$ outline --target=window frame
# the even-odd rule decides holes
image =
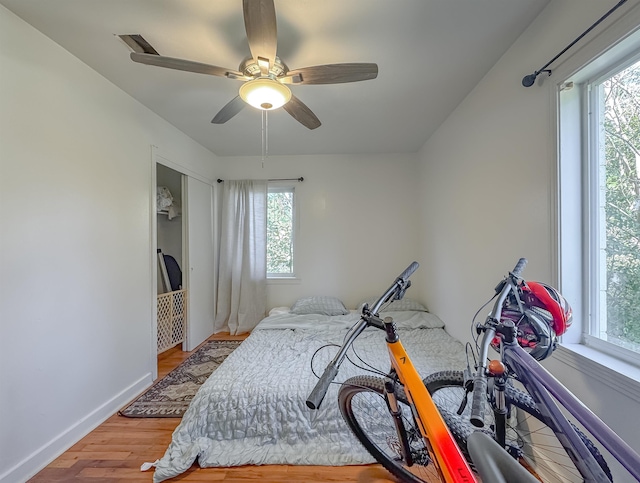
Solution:
[[[593,189],[597,193],[599,189],[597,172],[600,164],[593,160],[592,153],[598,152],[598,140],[596,135],[597,123],[588,120],[596,115],[592,112],[598,94],[590,87],[624,69],[640,59],[640,13],[636,7],[633,16],[628,16],[605,31],[591,49],[586,49],[574,56],[554,73],[560,81],[552,86],[555,103],[557,138],[556,195],[557,262],[558,286],[571,302],[575,312],[574,323],[580,330],[571,331],[563,337],[562,344],[565,348],[569,347],[591,359],[598,360],[597,352],[620,361],[623,374],[628,363],[632,365],[626,372],[636,374],[640,364],[640,354],[599,338],[590,333],[597,328],[596,316],[601,308],[599,302],[598,285],[588,282],[600,273],[595,268],[600,258],[597,252],[600,248],[598,226],[594,227],[593,216],[600,208],[597,196],[592,196]],[[572,200],[571,196],[577,196],[578,200]],[[582,351],[579,346],[589,348]],[[579,253],[571,253],[577,248]],[[580,168],[586,165],[588,169]]]
[[[295,281],[299,280],[297,268],[298,268],[297,257],[298,222],[298,195],[296,191],[296,186],[290,182],[274,181],[269,181],[267,188],[267,196],[271,193],[292,193],[293,198],[292,203],[292,271],[285,273],[277,273],[267,272],[267,281],[270,283],[280,281]]]

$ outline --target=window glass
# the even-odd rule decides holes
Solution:
[[[267,277],[272,278],[294,276],[294,231],[295,212],[294,208],[295,192],[293,187],[270,187],[268,192],[267,207]]]
[[[640,353],[640,62],[635,62],[622,70],[590,85],[592,109],[591,128],[593,139],[591,157],[592,181],[590,190],[592,201],[598,204],[592,210],[591,214],[594,245],[592,258],[595,288],[592,304],[598,316],[593,318],[590,332],[594,337]]]

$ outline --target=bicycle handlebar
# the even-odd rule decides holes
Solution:
[[[474,378],[473,392],[470,421],[475,427],[483,428],[484,424],[485,408],[485,403],[487,395],[487,381],[483,366],[477,373]]]
[[[363,313],[360,321],[352,327],[345,338],[346,341],[332,361],[328,364],[319,380],[306,400],[306,404],[310,409],[314,410],[319,408],[331,383],[336,376],[350,346],[365,328],[371,325],[381,329],[383,327],[379,320],[374,315],[382,304],[398,293],[403,294],[410,284],[408,281],[409,277],[414,273],[420,265],[414,261],[396,278],[394,282],[384,294],[375,304],[371,313],[365,313],[366,309],[363,308]]]
[[[314,388],[306,400],[306,406],[313,410],[318,409],[327,392],[329,386],[338,373],[339,367],[340,366],[333,364],[333,360],[326,368],[323,374]]]
[[[479,363],[477,371],[474,378],[472,402],[470,420],[473,425],[480,428],[484,426],[484,420],[486,396],[487,391],[486,360],[489,347],[495,335],[495,328],[489,326],[485,331],[479,356]],[[509,283],[504,283],[497,301],[496,302],[489,318],[499,322],[503,304],[510,291],[514,288],[513,281]],[[513,270],[509,273],[511,277],[520,277],[521,272],[527,265],[527,258],[520,258]]]
[[[519,277],[522,271],[526,266],[528,262],[529,261],[525,258],[520,258],[514,269],[511,272],[513,276]]]
[[[404,284],[405,283],[406,283],[411,275],[416,271],[419,266],[419,264],[415,261],[414,261],[402,272],[396,280],[402,280]]]
[[[417,269],[420,265],[414,261],[398,276],[392,284],[370,309],[372,314],[376,314],[382,305],[393,297],[402,298],[406,289],[408,289],[410,285],[409,278]]]

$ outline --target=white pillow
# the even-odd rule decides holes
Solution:
[[[396,324],[399,329],[420,329],[443,328],[445,325],[442,320],[432,313],[420,311],[399,311],[391,313]]]
[[[343,302],[335,297],[325,296],[311,296],[298,299],[291,307],[290,312],[297,315],[318,314],[332,316],[349,314],[349,310],[344,306]]]
[[[290,308],[287,306],[278,306],[280,307],[275,307],[270,310],[268,314],[269,316],[282,315],[288,313],[289,313]]]

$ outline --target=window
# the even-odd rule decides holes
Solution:
[[[582,343],[632,363],[640,365],[640,35],[634,34],[581,69],[561,84],[559,97],[560,115],[560,162],[559,171],[560,255],[562,290],[574,294],[569,297],[579,303],[577,309],[582,325]]]
[[[267,278],[295,278],[294,264],[295,244],[295,191],[294,187],[269,186],[267,200]]]
[[[589,131],[592,142],[589,165],[591,170],[590,183],[591,254],[594,276],[591,301],[593,317],[589,334],[597,339],[640,353],[640,61],[634,61],[631,65],[610,73],[588,85],[590,113]]]

